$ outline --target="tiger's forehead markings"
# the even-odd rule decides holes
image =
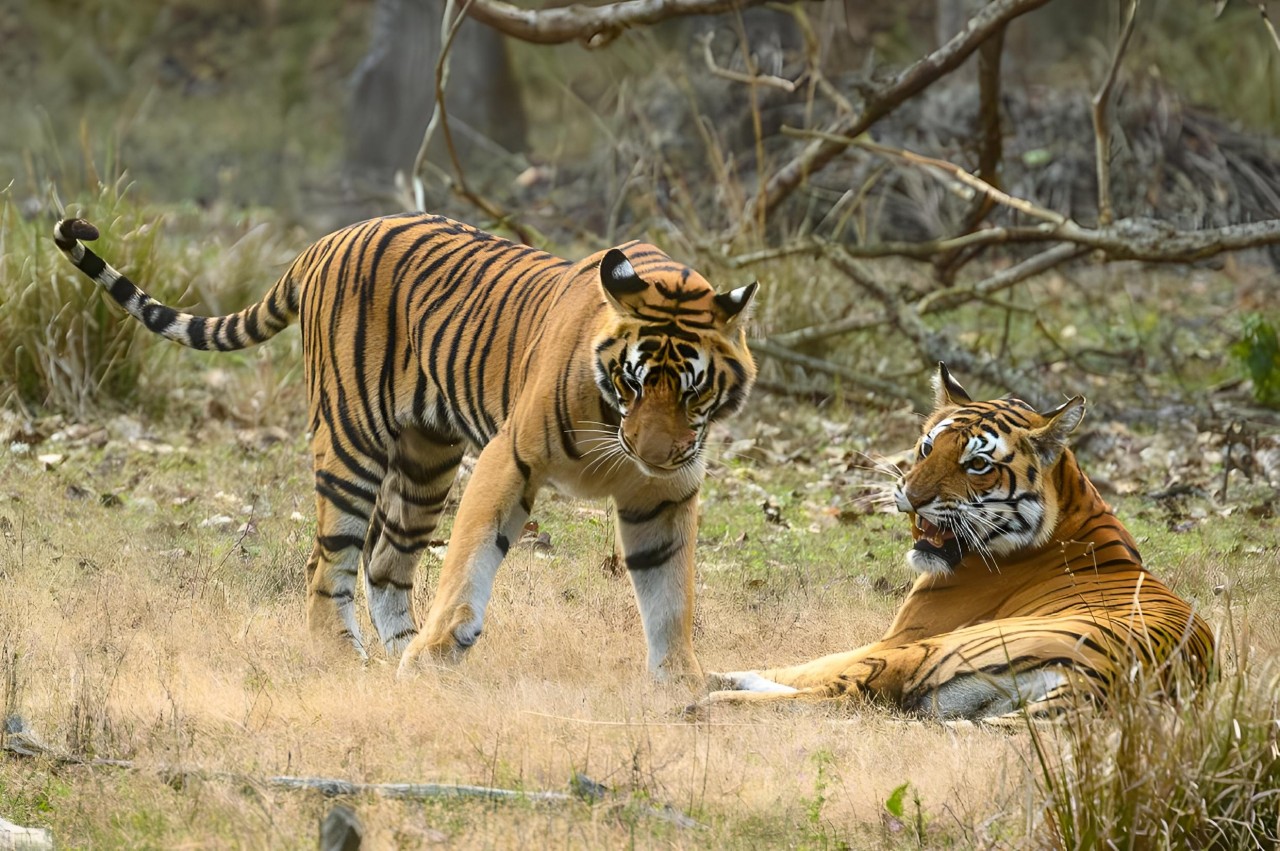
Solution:
[[[646,328],[646,333],[668,333],[667,328],[674,327],[707,328],[713,328],[715,291],[703,276],[694,270],[673,260],[654,246],[634,242],[619,246],[629,259],[626,265],[630,272],[651,285],[637,296],[641,304],[636,312],[639,317],[654,324],[652,331]],[[613,274],[620,275],[624,268],[620,266]]]
[[[1030,429],[1034,424],[1027,414],[1035,412],[1031,406],[1019,399],[1010,398],[967,406],[952,416],[965,428],[977,428],[993,434],[1012,435],[1015,429]]]

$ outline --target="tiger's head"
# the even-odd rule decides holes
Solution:
[[[619,417],[617,437],[619,448],[650,476],[669,476],[699,463],[709,424],[738,410],[744,404],[757,371],[747,346],[744,326],[757,286],[756,282],[718,295],[701,275],[675,262],[653,246],[633,243],[606,251],[597,267],[608,316],[594,342],[594,378],[604,401]]]
[[[993,566],[996,559],[1048,543],[1059,520],[1059,507],[1052,473],[1067,452],[1067,438],[1084,417],[1084,397],[1076,396],[1054,410],[1042,414],[1023,401],[1011,398],[975,403],[942,363],[934,382],[936,393],[935,409],[926,420],[915,450],[914,462],[894,491],[898,510],[912,514],[914,545],[907,555],[908,565],[923,573],[949,573],[967,554],[977,554]]]

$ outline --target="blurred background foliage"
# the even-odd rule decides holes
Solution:
[[[0,106],[7,118],[0,146],[3,201],[0,397],[35,409],[80,410],[94,403],[139,404],[132,387],[171,379],[122,353],[149,350],[99,298],[71,276],[45,236],[62,203],[102,225],[105,253],[158,294],[196,310],[226,311],[256,298],[300,247],[332,227],[413,204],[404,179],[431,108],[440,4],[407,0],[8,0],[0,5]],[[496,40],[471,21],[459,33],[447,103],[467,182],[507,216],[495,217],[447,190],[450,163],[437,137],[423,172],[426,207],[494,229],[523,233],[550,250],[578,255],[627,238],[648,236],[728,285],[756,276],[766,283],[756,333],[767,338],[829,319],[868,317],[860,332],[798,342],[795,352],[904,388],[896,399],[794,364],[766,362],[763,387],[891,405],[922,393],[928,353],[912,350],[867,312],[867,297],[818,260],[800,256],[735,268],[730,255],[811,235],[848,243],[937,238],[956,233],[971,206],[918,170],[853,149],[810,180],[759,229],[722,241],[761,181],[803,145],[782,127],[821,128],[836,106],[804,84],[793,94],[713,77],[703,59],[703,38],[721,67],[802,79],[809,61],[850,99],[940,44],[980,2],[921,0],[879,4],[795,3],[800,22],[781,9],[681,20],[630,31],[603,50]],[[1199,410],[1207,394],[1238,391],[1270,405],[1255,329],[1277,325],[1273,255],[1254,251],[1193,266],[1160,269],[1079,259],[1002,296],[928,317],[931,330],[1037,377],[1046,395],[1105,387],[1116,408]],[[1113,172],[1118,215],[1159,217],[1186,229],[1280,217],[1280,56],[1251,3],[1214,4],[1192,0],[1146,0],[1119,78]],[[1121,5],[1106,0],[1058,1],[1013,22],[1004,43],[1002,187],[1089,224],[1098,215],[1088,99],[1103,77],[1119,30]],[[977,88],[972,60],[871,128],[877,141],[976,167]],[[954,283],[924,263],[878,262],[878,273],[912,303]],[[1027,255],[1014,248],[988,253],[974,268],[987,275]],[[387,53],[408,56],[398,71],[386,71]],[[805,56],[804,23],[813,32],[816,55]],[[997,208],[991,223],[1017,221]]]

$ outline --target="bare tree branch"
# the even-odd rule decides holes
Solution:
[[[933,292],[921,299],[916,305],[916,310],[922,315],[948,310],[970,301],[983,299],[1010,288],[1036,275],[1088,253],[1090,249],[1070,243],[1062,243],[1039,253],[1025,260],[969,286],[949,288]]]
[[[958,67],[984,42],[1012,20],[1045,4],[1049,0],[994,0],[970,20],[966,28],[940,47],[914,63],[885,85],[873,88],[865,94],[861,111],[843,117],[827,130],[831,137],[847,137],[844,144],[825,138],[814,139],[803,151],[771,176],[764,189],[752,201],[748,215],[752,218],[772,210],[795,190],[808,176],[824,167],[844,150],[849,140],[859,135],[914,95]]]
[[[813,371],[835,376],[856,387],[895,399],[901,398],[906,389],[897,384],[880,379],[861,371],[796,352],[769,339],[748,341],[753,353],[786,363],[794,364]],[[916,405],[923,406],[924,399],[911,399]]]
[[[977,176],[993,186],[1000,187],[1000,173],[1003,157],[1003,131],[1001,119],[1001,66],[1006,28],[1006,24],[979,47],[978,55],[979,113],[978,118],[981,134],[979,144]],[[933,261],[935,272],[939,280],[950,283],[963,265],[982,253],[980,247],[969,250],[962,247],[940,253]],[[982,196],[969,204],[964,216],[960,234],[967,234],[976,230],[996,204],[990,197]]]
[[[862,246],[862,256],[881,256],[890,253],[922,257],[919,245],[931,246],[934,250],[963,241],[972,244],[1003,242],[1068,242],[1102,251],[1110,260],[1136,260],[1161,263],[1182,263],[1200,260],[1225,252],[1280,244],[1280,218],[1197,230],[1179,230],[1167,222],[1145,218],[1124,218],[1107,227],[1088,228],[1061,214],[999,190],[954,163],[874,143],[861,138],[848,139],[819,133],[823,139],[846,146],[853,145],[918,166],[957,189],[954,184],[985,194],[997,203],[1042,221],[1038,226],[993,228],[950,239],[931,242],[898,244],[893,252],[884,251],[876,246]],[[797,135],[814,135],[814,131],[789,131]],[[854,252],[841,248],[848,257]]]
[[[1112,92],[1121,62],[1134,30],[1138,0],[1130,0],[1127,15],[1104,81],[1092,100],[1092,117],[1095,135],[1095,151],[1098,199],[1098,223],[1102,226],[1111,225],[1114,219],[1110,182],[1110,155],[1111,139],[1108,115]]]
[[[888,322],[913,344],[926,362],[943,361],[956,364],[957,371],[972,375],[1009,390],[1025,385],[1025,375],[989,357],[978,357],[954,344],[953,336],[930,329],[915,310],[904,302],[898,294],[878,280],[862,262],[850,256],[839,245],[827,245],[824,249],[825,256],[852,281],[884,306]]]
[[[711,49],[711,45],[716,33],[712,30],[705,33],[701,40],[704,52],[704,62],[709,72],[714,76],[731,81],[751,85],[757,84],[779,89],[788,93],[794,93],[797,87],[795,83],[790,80],[773,75],[763,74],[747,74],[720,67],[716,62]]]
[[[557,44],[579,41],[589,48],[597,48],[607,45],[629,28],[656,23],[680,16],[714,14],[762,5],[767,0],[621,0],[601,6],[572,5],[535,10],[522,8],[501,0],[474,0],[467,12],[471,17],[510,36],[524,41],[541,44]]]

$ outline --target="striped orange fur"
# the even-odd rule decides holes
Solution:
[[[655,675],[699,675],[692,644],[693,560],[704,445],[709,423],[742,407],[756,373],[742,330],[756,284],[717,295],[702,276],[649,245],[633,241],[574,263],[440,216],[405,214],[366,221],[329,234],[304,251],[259,303],[226,317],[197,317],[158,303],[81,243],[98,237],[95,227],[77,218],[57,223],[54,239],[70,260],[151,331],[195,349],[234,350],[264,341],[295,321],[300,326],[309,399],[318,531],[307,569],[307,614],[311,633],[322,640],[339,637],[365,654],[353,607],[358,575],[362,572],[370,617],[388,653],[402,653],[402,670],[420,657],[455,658],[478,640],[498,564],[522,530],[538,492],[546,484],[580,496],[613,499],[617,512],[619,545],[632,579]],[[480,450],[474,473],[461,499],[437,589],[421,628],[410,607],[415,568],[437,523],[466,448]]]
[[[1079,705],[1082,700],[1105,700],[1137,665],[1169,692],[1184,672],[1192,683],[1207,678],[1214,663],[1214,636],[1204,621],[1179,597],[1146,570],[1134,540],[1079,467],[1066,439],[1083,417],[1084,399],[1078,396],[1044,414],[1018,399],[974,401],[940,364],[935,411],[926,419],[914,461],[895,491],[898,508],[912,516],[914,543],[906,561],[921,573],[883,638],[869,645],[790,667],[713,675],[725,689],[711,694],[711,701],[870,697],[918,714],[944,719],[988,719],[1021,714],[1049,717]]]

